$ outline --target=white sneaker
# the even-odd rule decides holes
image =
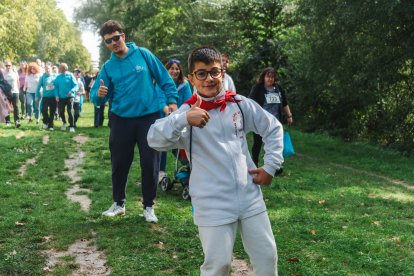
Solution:
[[[158,183],[160,183],[162,179],[166,176],[166,173],[163,171],[159,171]]]
[[[143,212],[143,214],[147,222],[151,222],[154,223],[158,222],[158,220],[156,216],[155,217],[154,209],[151,207],[146,207]]]
[[[43,129],[47,129],[48,128],[47,124],[43,124],[42,127]]]
[[[61,128],[61,130],[65,131],[67,126],[66,127],[66,123],[64,123]]]
[[[7,122],[6,125],[8,127],[12,126],[11,125],[11,123]]]
[[[51,131],[54,131],[54,128],[52,127],[48,129]]]
[[[106,211],[101,214],[104,216],[113,217],[119,215],[125,215],[125,205],[119,207],[115,201],[112,206]]]
[[[69,130],[69,132],[75,132],[75,128],[74,127],[70,127]]]

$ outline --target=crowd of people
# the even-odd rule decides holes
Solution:
[[[62,122],[61,130],[65,131],[69,127],[69,132],[75,132],[76,127],[76,123],[82,112],[82,105],[84,100],[89,101],[89,92],[97,74],[94,76],[89,72],[82,74],[81,69],[77,68],[70,72],[66,63],[62,63],[57,66],[49,62],[42,62],[39,58],[32,62],[21,61],[18,68],[9,60],[5,60],[2,67],[0,67],[0,82],[8,86],[1,86],[0,109],[0,121],[4,122],[8,128],[12,126],[11,116],[13,116],[14,127],[19,128],[24,120],[29,124],[42,122],[42,129],[54,130],[54,121],[58,120]],[[95,111],[95,127],[102,126],[104,114]]]
[[[44,128],[53,129],[56,105],[62,122],[62,130],[66,129],[65,108],[68,118],[70,131],[75,131],[77,120],[81,113],[83,96],[89,97],[85,87],[90,87],[90,99],[95,105],[95,126],[101,126],[105,106],[109,101],[109,147],[111,155],[112,177],[112,205],[101,215],[111,217],[126,214],[126,187],[129,173],[134,157],[134,147],[138,146],[141,177],[143,216],[147,222],[157,223],[154,206],[158,181],[165,175],[166,161],[166,150],[184,149],[191,165],[190,188],[194,220],[197,225],[204,255],[204,262],[200,269],[202,275],[228,275],[231,268],[232,253],[237,230],[241,233],[245,249],[249,256],[256,275],[277,275],[277,253],[275,240],[261,191],[261,186],[270,184],[274,176],[281,172],[283,161],[283,128],[281,122],[285,116],[288,126],[294,122],[283,88],[278,84],[278,73],[272,68],[265,68],[260,74],[248,97],[237,95],[234,82],[227,72],[230,56],[221,53],[214,47],[205,46],[192,50],[188,59],[189,74],[185,77],[180,60],[172,59],[164,64],[150,51],[131,42],[126,42],[126,34],[118,21],[109,20],[100,28],[100,34],[111,55],[88,85],[80,70],[75,69],[72,75],[65,64],[60,64],[57,73],[52,65],[46,64],[44,68],[35,63],[29,63],[26,75],[22,76],[25,66],[21,64],[16,75],[9,60],[5,62],[4,79],[13,85],[13,95],[9,98],[13,105],[15,126],[19,128],[20,122],[25,116],[28,121],[39,120],[39,104],[42,111]],[[254,132],[254,142],[251,157],[246,137],[249,132]],[[28,111],[19,117],[17,98],[22,103],[21,108]],[[263,166],[259,166],[259,155],[264,142]],[[5,124],[11,124],[9,116]]]

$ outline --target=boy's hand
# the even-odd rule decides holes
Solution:
[[[176,103],[169,103],[168,108],[169,106],[169,112],[171,113],[177,110],[178,108]]]
[[[98,90],[98,97],[100,98],[104,98],[108,92],[108,88],[105,85],[103,80],[101,78],[100,81],[100,86]]]
[[[258,168],[256,169],[251,170],[247,171],[252,175],[253,175],[253,181],[255,184],[262,185],[269,185],[272,181],[273,177],[266,172],[263,168]]]
[[[200,127],[198,128],[203,128],[207,123],[210,118],[209,113],[205,110],[200,108],[201,103],[202,101],[200,97],[198,97],[196,103],[188,110],[186,114],[188,123],[193,126]]]

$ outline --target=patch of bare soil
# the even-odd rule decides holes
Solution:
[[[22,177],[26,174],[27,168],[28,165],[32,165],[36,164],[36,158],[33,158],[26,160],[25,164],[22,165],[19,169],[19,173],[20,177]]]
[[[63,162],[65,162],[65,166],[68,170],[63,173],[68,176],[71,180],[73,184],[81,180],[81,177],[77,174],[82,171],[79,167],[79,166],[82,162],[84,157],[84,152],[79,150],[79,151],[74,153],[69,156],[70,157]]]
[[[75,202],[79,202],[83,211],[88,212],[90,211],[91,201],[91,200],[87,195],[83,194],[77,194],[80,193],[87,193],[92,192],[88,189],[82,188],[77,184],[72,187],[66,191],[66,195],[68,199]]]
[[[81,135],[77,135],[72,139],[79,143],[78,147],[78,151],[70,155],[69,159],[65,159],[65,166],[67,169],[64,174],[67,175],[71,179],[72,183],[78,183],[81,179],[79,173],[83,171],[79,168],[81,163],[83,162],[84,152],[79,149],[79,146],[83,144],[87,141],[87,137]],[[65,193],[68,199],[75,202],[79,202],[83,211],[89,212],[91,203],[90,199],[87,195],[78,193],[87,193],[92,192],[88,189],[82,188],[77,184],[69,188]]]
[[[43,135],[42,142],[45,146],[46,145],[49,143],[49,137],[50,139],[49,135],[45,135],[44,137]]]
[[[84,239],[80,239],[70,246],[67,251],[61,252],[53,250],[47,250],[42,252],[48,256],[47,263],[43,270],[46,272],[52,272],[57,266],[69,263],[61,258],[70,256],[74,258],[74,264],[76,265],[77,269],[72,272],[72,275],[88,275],[92,276],[97,275],[109,275],[111,271],[106,265],[106,257],[104,253],[97,250],[96,246],[93,243],[93,241]]]
[[[82,145],[87,142],[88,138],[88,137],[82,135],[78,135],[74,137],[73,140],[74,140],[80,144]]]
[[[21,131],[15,135],[16,139],[18,140],[27,135],[26,132],[22,131]]]
[[[232,264],[232,271],[231,276],[250,276],[254,275],[252,268],[248,265],[248,263],[244,260],[237,259],[233,257]]]

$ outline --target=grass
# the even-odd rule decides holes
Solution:
[[[108,128],[93,128],[92,106],[86,103],[75,134],[58,130],[52,132],[40,130],[38,125],[29,125],[24,121],[21,129],[7,128],[3,123],[0,127],[0,266],[0,275],[42,275],[46,260],[42,250],[48,249],[65,250],[79,238],[95,239],[98,249],[106,252],[108,265],[114,275],[198,275],[203,259],[202,250],[192,218],[190,202],[182,200],[179,184],[169,194],[158,190],[156,208],[159,224],[147,224],[142,217],[140,174],[137,153],[129,176],[127,210],[127,216],[111,219],[99,216],[111,203],[111,189],[110,154],[108,148]],[[291,129],[291,134],[297,155],[285,161],[283,176],[274,179],[271,185],[263,190],[278,247],[280,275],[414,275],[414,217],[412,209],[414,201],[414,191],[365,172],[398,179],[414,185],[414,158],[364,144],[349,144],[321,135],[307,134]],[[79,149],[72,137],[79,134],[87,136],[88,140],[81,148],[85,153],[84,162],[79,165],[82,169],[80,187],[92,190],[89,195],[92,200],[91,212],[87,213],[80,210],[80,204],[68,201],[64,192],[73,185],[68,177],[64,175],[64,160]],[[54,270],[53,275],[68,275],[78,266],[70,258]],[[239,237],[235,245],[235,255],[242,259],[248,259]],[[29,158],[36,158],[36,164],[27,166],[27,171],[24,177],[19,176],[19,169]],[[169,154],[168,171],[173,173],[174,159]],[[44,135],[49,135],[49,144],[43,145],[42,139]],[[49,242],[43,242],[46,236],[51,237]],[[23,131],[25,136],[16,139]],[[57,129],[62,123],[56,122]]]

